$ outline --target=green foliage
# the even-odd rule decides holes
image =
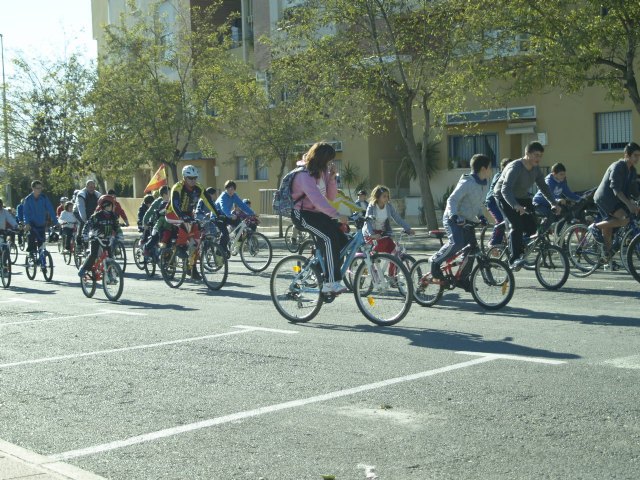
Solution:
[[[22,58],[16,61],[16,73],[10,93],[9,103],[11,148],[14,153],[13,158],[6,165],[6,178],[14,191],[14,201],[30,193],[30,182],[34,179],[41,179],[52,198],[70,194],[74,188],[76,180],[83,171],[80,166],[85,147],[84,139],[86,126],[84,120],[91,110],[84,99],[95,81],[92,66],[85,66],[77,55],[73,54],[66,60],[34,60],[30,62]]]
[[[638,90],[637,73],[640,42],[640,2],[635,1],[617,0],[603,2],[599,0],[582,0],[578,2],[566,2],[562,0],[502,0],[494,1],[482,0],[474,3],[475,8],[485,14],[473,16],[477,22],[474,28],[476,32],[492,32],[491,36],[485,36],[484,50],[492,52],[491,58],[486,58],[485,67],[494,75],[507,80],[510,89],[502,93],[513,95],[521,95],[554,87],[570,93],[579,92],[587,86],[598,85],[605,88],[608,99],[618,103],[628,97],[640,113],[640,94]]]
[[[437,207],[438,209],[443,211],[446,207],[447,201],[449,197],[455,188],[455,185],[452,185],[448,187],[447,188],[437,203]]]
[[[225,134],[236,139],[244,154],[251,158],[263,158],[266,164],[276,163],[278,167],[277,183],[279,184],[285,168],[290,166],[296,152],[296,145],[310,143],[315,139],[324,137],[327,127],[326,119],[318,109],[316,104],[307,95],[307,87],[295,78],[291,79],[274,69],[261,72],[256,76],[248,65],[239,71],[236,82],[228,87],[225,115],[226,123]]]
[[[122,18],[119,24],[106,26],[107,47],[105,55],[100,59],[97,84],[89,99],[96,107],[91,118],[91,134],[87,139],[86,162],[103,176],[122,182],[140,167],[165,163],[170,167],[176,182],[176,164],[187,151],[204,150],[207,145],[203,138],[221,119],[209,114],[206,109],[223,102],[223,86],[228,83],[236,62],[228,52],[228,24],[211,31],[212,17],[219,2],[215,2],[211,8],[203,9],[193,8],[191,12],[176,10],[175,19],[171,20],[160,15],[157,3],[152,6],[149,15],[138,17],[136,23],[131,26],[131,18]]]
[[[288,78],[296,78],[307,86],[307,93],[336,125],[367,133],[381,131],[390,119],[396,122],[418,179],[429,224],[435,226],[436,218],[426,161],[427,149],[418,147],[419,142],[425,145],[434,135],[433,126],[442,125],[445,112],[456,111],[463,105],[467,94],[482,94],[485,83],[475,72],[481,53],[468,49],[467,11],[471,9],[467,1],[419,2],[404,0],[309,0],[283,23],[281,37],[270,39],[276,68],[285,72]]]

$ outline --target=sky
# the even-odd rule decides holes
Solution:
[[[88,60],[96,58],[96,44],[92,37],[91,10],[91,0],[0,0],[0,32],[3,36],[4,50],[4,66],[7,79],[11,76],[14,70],[11,60],[22,53],[27,60],[41,58],[54,60],[67,58],[71,53],[77,52]]]

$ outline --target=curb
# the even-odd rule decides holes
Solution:
[[[5,441],[0,440],[0,480],[5,480],[21,478],[37,478],[57,480],[106,480],[105,477],[99,476],[95,474],[81,469],[73,465],[67,463],[56,461],[50,457],[44,456]]]

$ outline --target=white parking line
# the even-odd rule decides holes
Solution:
[[[85,314],[72,315],[56,317],[50,317],[6,323],[0,323],[0,328],[8,326],[12,326],[28,324],[54,321],[89,317],[100,316],[111,314],[118,314],[128,316],[143,316],[146,314],[128,312],[113,310],[104,310],[104,309],[96,312]]]
[[[362,385],[355,387],[331,392],[302,399],[294,400],[210,419],[135,436],[125,439],[61,453],[49,456],[55,460],[63,461],[75,458],[82,457],[131,446],[215,426],[289,409],[301,407],[311,404],[328,401],[393,385],[416,380],[501,359],[511,359],[527,361],[533,361],[533,357],[521,357],[508,355],[490,354],[479,352],[456,352],[462,354],[479,355],[479,358],[439,368]]]
[[[52,362],[71,359],[110,354],[128,351],[148,349],[198,341],[227,336],[237,335],[257,331],[264,331],[278,333],[294,334],[298,332],[287,330],[265,329],[266,328],[239,326],[241,330],[217,334],[175,340],[120,348],[80,353],[43,358],[27,360],[16,362],[0,364],[0,369],[35,364]]]
[[[33,300],[25,299],[14,297],[9,299],[0,301],[0,303],[40,303],[39,301]]]

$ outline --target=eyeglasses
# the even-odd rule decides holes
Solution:
[[[193,176],[189,176],[184,178],[187,180],[193,180],[191,181],[197,180],[198,177]]]
[[[380,189],[379,187],[379,192],[382,193],[389,193],[389,189],[385,188],[386,187],[381,187]]]

